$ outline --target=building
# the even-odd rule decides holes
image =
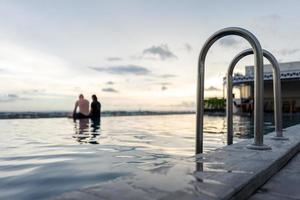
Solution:
[[[281,77],[282,96],[283,112],[293,113],[300,112],[300,62],[291,62],[287,63],[280,63]],[[236,98],[235,99],[235,105],[238,110],[244,112],[250,112],[253,110],[254,84],[254,66],[245,66],[245,75],[237,74],[233,76],[234,93]],[[273,112],[273,81],[272,66],[269,64],[264,66],[264,108],[265,112]]]

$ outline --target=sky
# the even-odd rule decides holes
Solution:
[[[263,48],[273,53],[280,62],[300,61],[300,22],[299,1],[263,1],[248,1],[180,0],[176,1],[166,0],[106,0],[25,0],[0,0],[0,111],[71,111],[80,93],[90,100],[92,94],[96,94],[101,102],[103,110],[195,110],[197,68],[198,56],[204,42],[211,34],[225,27],[241,27],[249,30],[258,38]],[[250,47],[246,41],[236,36],[228,36],[216,42],[210,49],[206,60],[205,79],[205,97],[222,97],[223,79],[231,59],[239,52]],[[253,56],[241,60],[234,72],[244,73],[244,65],[253,65]]]

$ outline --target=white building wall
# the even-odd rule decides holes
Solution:
[[[279,63],[279,64],[281,72],[296,71],[300,71],[300,61],[298,62],[281,63]],[[245,75],[248,76],[253,76],[254,74],[254,66],[245,66]],[[265,66],[264,64],[264,73],[272,73],[272,66],[270,64],[266,64]]]

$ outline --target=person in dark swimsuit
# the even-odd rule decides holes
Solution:
[[[92,100],[90,114],[91,119],[100,119],[101,117],[101,103],[97,100],[97,96],[96,95],[92,95]]]

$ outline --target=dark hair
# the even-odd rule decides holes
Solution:
[[[83,94],[81,94],[80,93],[79,98],[84,98]]]
[[[94,101],[97,101],[97,96],[94,94],[93,93],[92,98]]]

